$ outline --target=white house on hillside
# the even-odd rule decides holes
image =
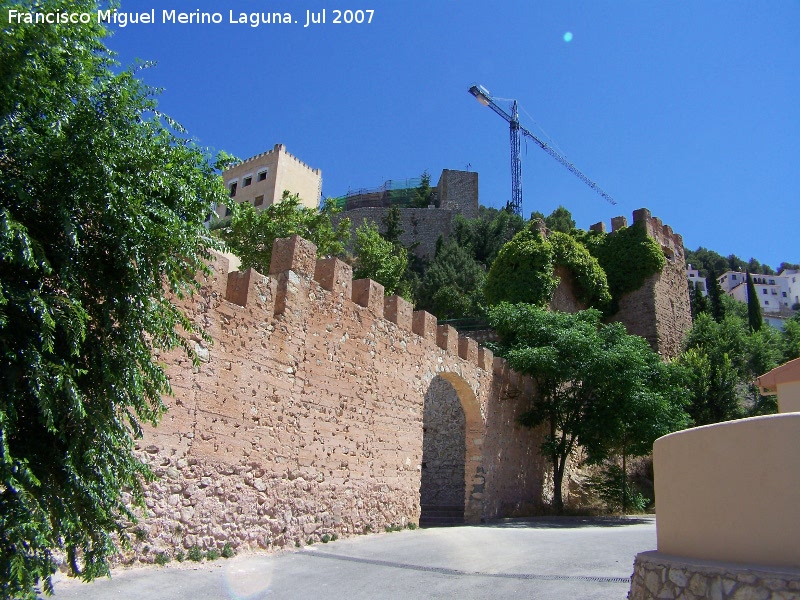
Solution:
[[[792,315],[800,304],[800,273],[796,270],[785,270],[777,275],[770,275],[751,273],[751,277],[758,297],[764,319],[775,327],[782,328],[784,320]],[[748,299],[746,280],[746,274],[741,272],[729,271],[719,276],[718,280],[723,291],[735,299],[746,303]]]

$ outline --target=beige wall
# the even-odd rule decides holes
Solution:
[[[224,172],[223,177],[226,188],[230,189],[232,182],[237,184],[236,194],[233,199],[237,202],[248,202],[253,204],[257,196],[264,195],[264,201],[258,208],[264,208],[281,200],[284,189],[299,195],[303,205],[312,208],[317,208],[320,199],[322,178],[320,169],[313,169],[286,150],[283,144],[276,144],[273,149],[246,160]],[[264,181],[258,181],[258,174],[266,169],[266,177]],[[220,206],[217,211],[218,216],[224,216],[226,207]],[[246,177],[251,177],[251,185],[244,185]]]
[[[800,381],[778,384],[777,389],[779,409],[779,413],[800,412]]]
[[[682,431],[657,439],[654,449],[655,489],[657,501],[657,525],[658,551],[667,554],[705,560],[728,561],[770,566],[800,567],[800,519],[797,514],[800,503],[800,413],[789,413],[734,421]]]

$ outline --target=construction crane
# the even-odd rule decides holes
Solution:
[[[482,104],[490,108],[510,124],[512,188],[511,206],[517,215],[522,215],[522,179],[520,149],[521,145],[520,133],[531,139],[545,151],[610,203],[616,206],[616,201],[585,175],[563,156],[520,124],[519,120],[517,100],[511,100],[511,115],[495,102],[488,90],[482,86],[477,84],[469,87],[469,92]]]

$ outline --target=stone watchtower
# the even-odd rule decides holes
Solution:
[[[647,234],[659,244],[666,258],[666,264],[662,270],[646,279],[640,288],[623,296],[619,302],[619,312],[610,320],[624,323],[628,333],[644,337],[655,351],[665,359],[675,358],[680,353],[682,341],[692,324],[688,285],[685,270],[686,265],[682,236],[673,232],[671,226],[663,224],[659,218],[653,217],[648,209],[642,208],[633,212],[633,226],[645,227]],[[618,230],[628,225],[626,216],[612,218],[612,235]],[[589,228],[596,231],[605,231],[605,223],[599,223]]]

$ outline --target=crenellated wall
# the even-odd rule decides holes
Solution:
[[[193,337],[201,363],[196,367],[180,352],[164,355],[175,397],[164,398],[170,408],[158,428],[148,428],[139,448],[160,478],[147,488],[146,502],[151,515],[141,523],[151,552],[200,547],[272,548],[318,540],[324,535],[350,535],[418,521],[426,414],[452,418],[453,405],[442,400],[444,389],[457,396],[464,414],[462,443],[464,514],[468,523],[539,508],[549,495],[546,461],[538,454],[543,432],[519,427],[514,421],[530,400],[531,382],[510,370],[505,362],[448,326],[437,327],[436,318],[395,296],[385,298],[382,286],[370,280],[352,280],[352,267],[334,258],[318,259],[312,243],[296,236],[276,241],[269,276],[252,271],[228,273],[228,261],[219,255],[212,264],[212,275],[203,280],[201,293],[184,304],[188,314],[214,341],[211,345]]]

